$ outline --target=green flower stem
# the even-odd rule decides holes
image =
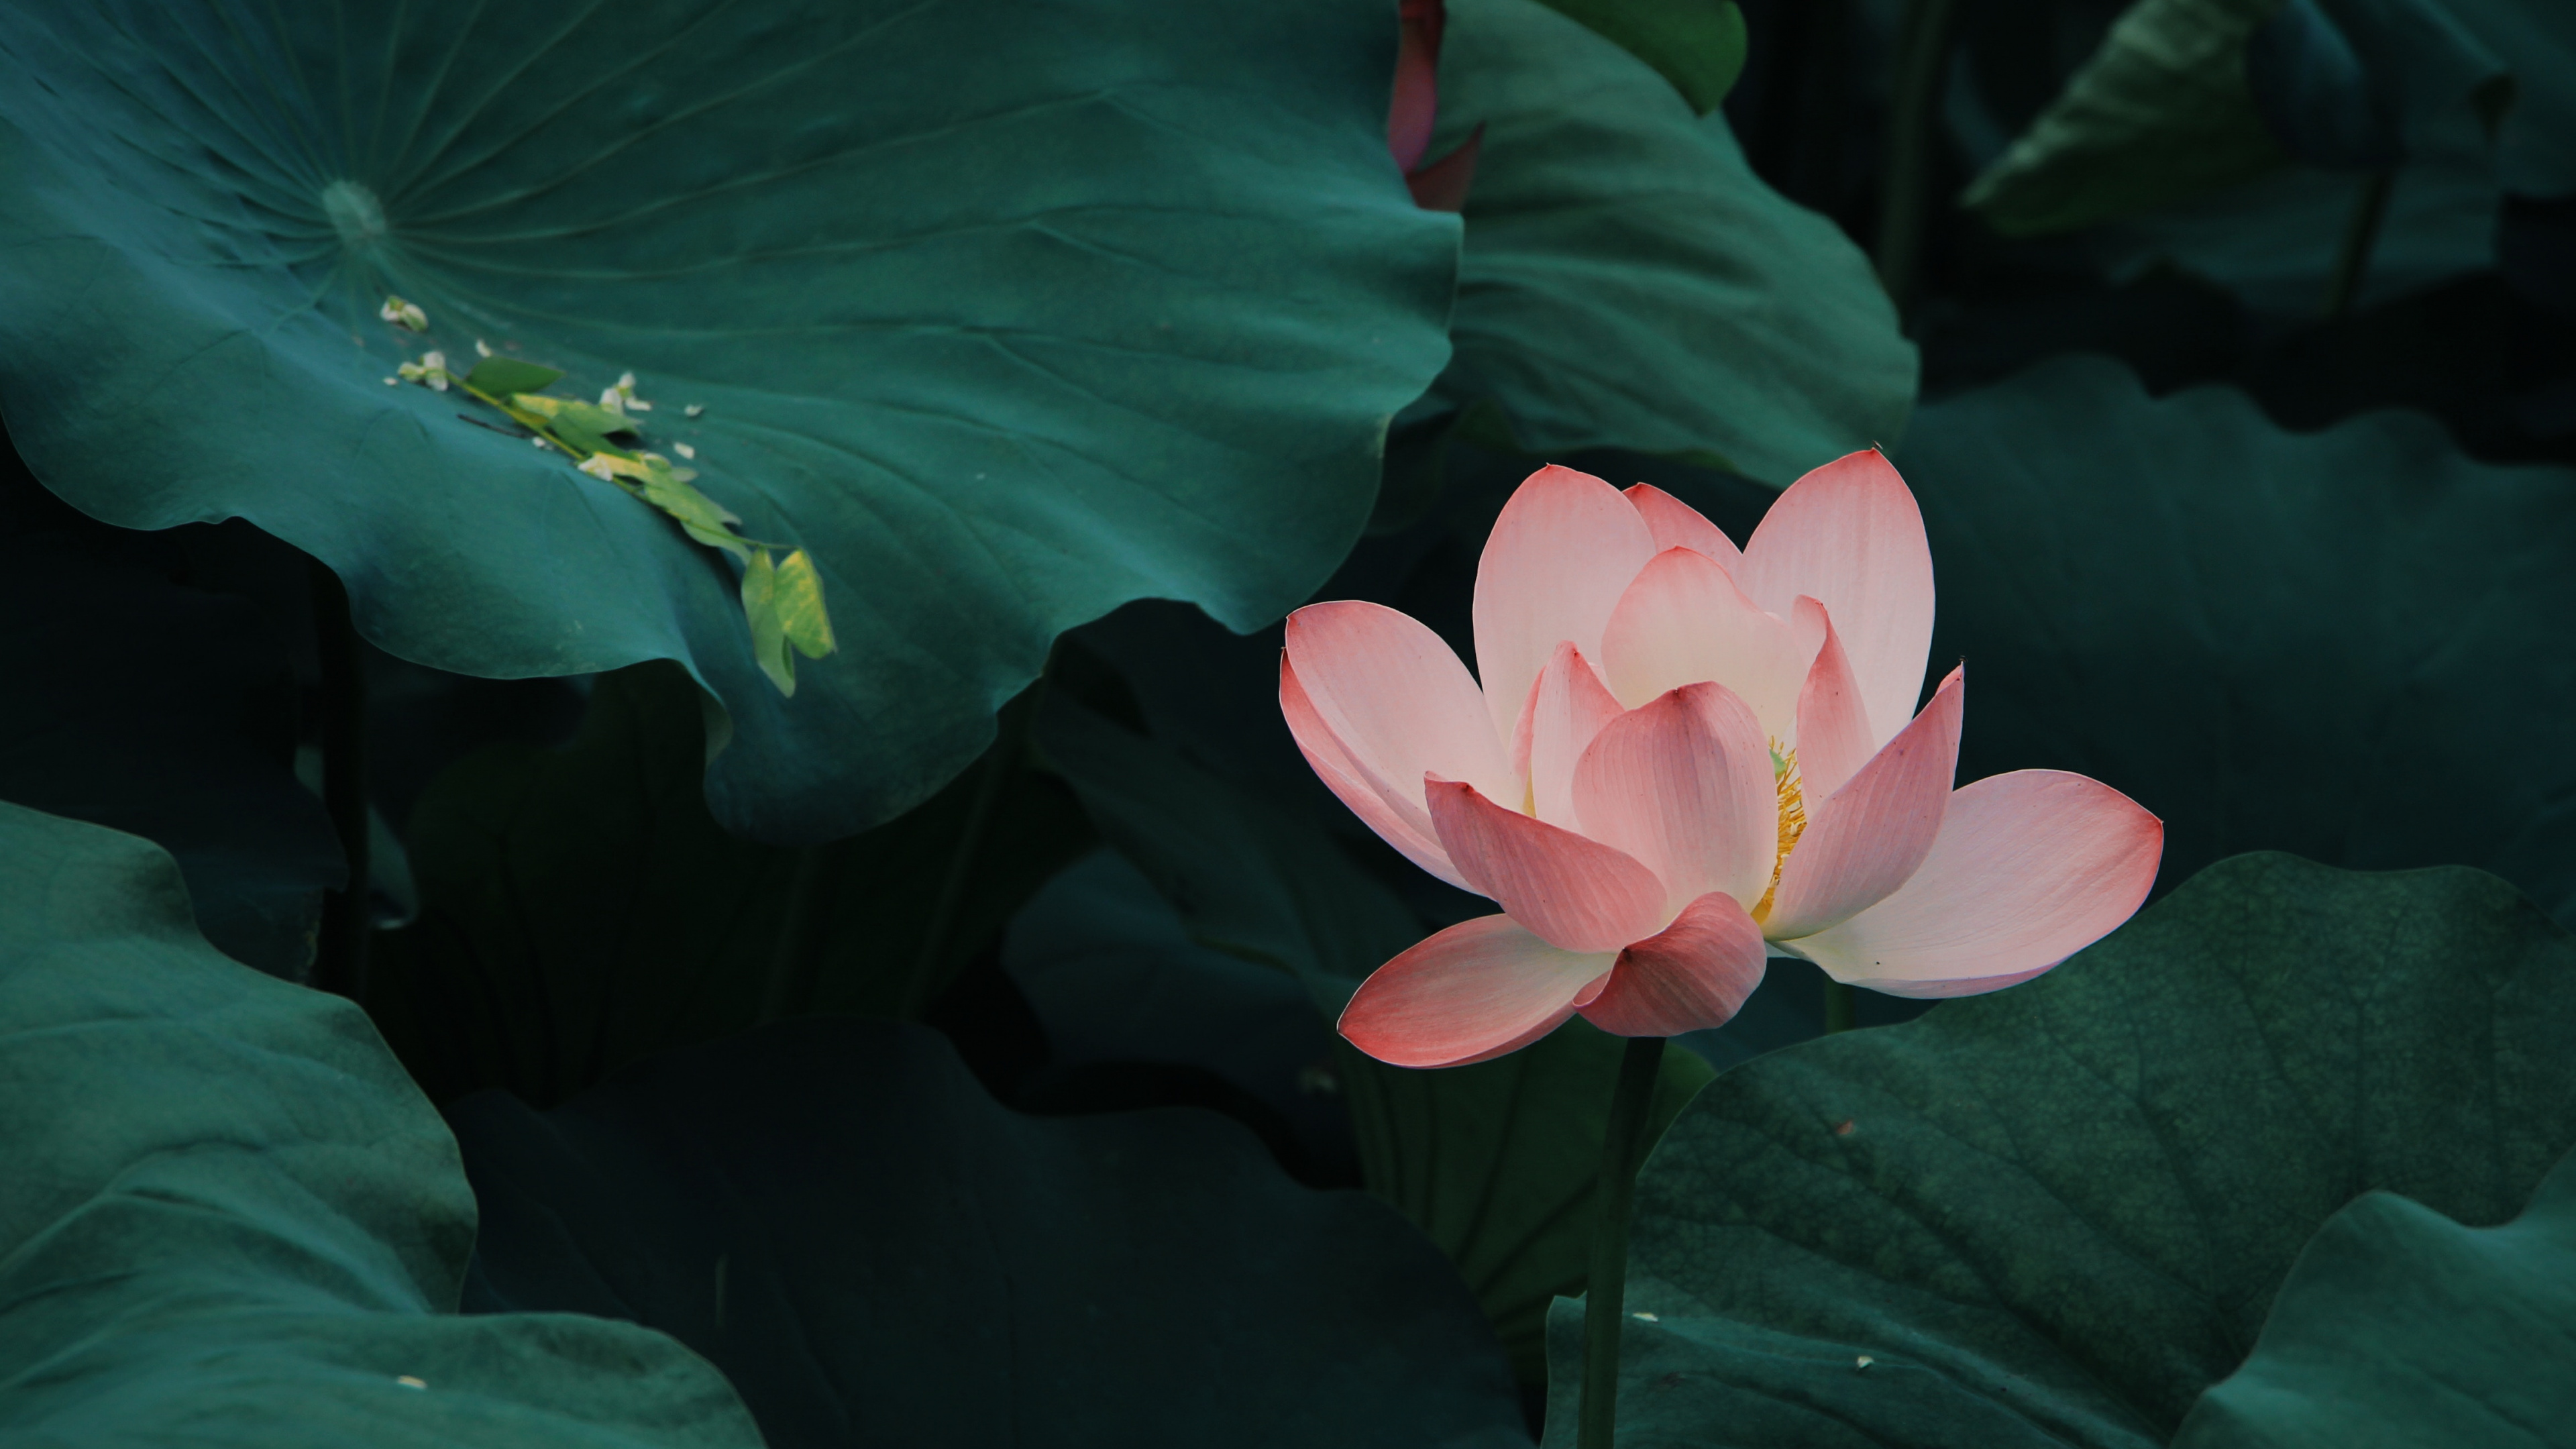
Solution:
[[[1577,1441],[1578,1449],[1611,1449],[1615,1429],[1628,1236],[1635,1181],[1648,1145],[1651,1104],[1658,1084],[1665,1040],[1659,1037],[1629,1038],[1608,1112],[1589,1277],[1585,1301],[1584,1354]]]
[[[348,595],[338,575],[318,559],[311,559],[308,574],[321,688],[320,742],[325,810],[345,850],[349,878],[344,889],[325,894],[311,982],[314,988],[364,1001],[371,878],[370,817],[365,774],[366,697],[362,647],[353,625]]]
[[[1938,115],[1957,9],[1956,0],[1907,0],[1899,30],[1897,64],[1883,165],[1876,259],[1881,282],[1902,317],[1911,302],[1929,205],[1933,156],[1939,131]]]
[[[1854,987],[1841,982],[1829,980],[1824,985],[1824,1031],[1829,1034],[1852,1030],[1856,1023],[1856,996]]]
[[[2329,321],[2347,314],[2359,293],[2393,187],[2394,170],[2384,169],[2370,173],[2356,199],[2322,303],[2321,315]]]

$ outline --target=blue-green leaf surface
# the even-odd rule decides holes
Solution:
[[[0,407],[37,476],[90,513],[136,528],[240,515],[330,563],[348,583],[360,631],[406,659],[492,677],[577,673],[663,656],[683,661],[731,716],[708,790],[728,825],[782,840],[845,835],[925,798],[990,739],[992,709],[1037,673],[1054,633],[1138,595],[1190,598],[1240,628],[1278,616],[1328,573],[1368,514],[1383,426],[1442,366],[1458,224],[1414,208],[1384,148],[1396,18],[1376,0],[1214,8],[1176,25],[1155,6],[1057,0],[995,12],[958,1],[687,0],[564,11],[472,6],[354,7],[308,0],[168,7],[11,0],[0,16]],[[690,540],[658,512],[521,439],[458,419],[502,420],[462,395],[382,381],[424,348],[464,367],[477,347],[569,372],[557,395],[587,399],[634,371],[648,446],[692,445],[701,489],[757,539],[806,549],[819,569],[840,652],[800,663],[796,696],[782,699],[756,665],[732,561]],[[387,293],[425,311],[425,334],[378,317]]]
[[[2510,1219],[2576,1139],[2576,942],[2504,882],[2465,867],[2366,875],[2268,853],[2224,861],[2050,974],[2003,992],[1941,1004],[1919,1021],[1801,1044],[1727,1071],[1682,1112],[1641,1174],[1629,1264],[1620,1441],[1630,1448],[2157,1449],[2204,1392],[2243,1363],[2304,1245],[2356,1195],[2384,1189],[2472,1227]],[[1580,1350],[1580,1307],[1567,1300],[1552,1314],[1550,1445],[1572,1444],[1571,1370]]]
[[[2561,1370],[2576,1359],[2576,1154],[2552,1170],[2519,1218],[2491,1227],[2470,1227],[2395,1193],[2368,1193],[2339,1211],[2304,1249],[2277,1297],[2253,1353],[2238,1371],[2203,1395],[2176,1435],[2175,1449],[2407,1449],[2420,1445],[2507,1445],[2557,1449],[2576,1443],[2576,1374]]]
[[[0,804],[0,1344],[0,1442],[37,1446],[185,1444],[195,1449],[449,1449],[757,1449],[760,1437],[732,1389],[709,1365],[667,1338],[629,1325],[563,1315],[456,1316],[476,1216],[454,1140],[353,1004],[265,977],[218,954],[196,932],[176,866],[150,842],[99,827]]]
[[[2471,863],[2510,880],[2563,921],[2576,922],[2576,753],[2566,748],[2576,697],[2564,622],[2576,615],[2576,470],[2486,465],[2464,456],[2432,420],[2392,411],[2361,415],[2312,435],[2279,429],[2241,391],[2209,386],[2155,400],[2117,363],[2076,357],[1925,408],[1896,461],[1922,500],[1940,590],[1933,659],[1966,662],[1968,697],[1960,779],[2040,766],[2081,771],[2125,791],[2168,822],[2162,881],[2167,888],[2224,855],[2271,848],[2357,869]]]
[[[814,1017],[641,1062],[546,1114],[495,1091],[450,1106],[487,1219],[469,1302],[628,1316],[676,1334],[731,1373],[774,1449],[883,1444],[1009,1449],[1385,1446],[1389,1449],[1526,1449],[1528,1442],[1494,1337],[1439,1254],[1387,1207],[1353,1191],[1314,1192],[1287,1179],[1248,1131],[1192,1108],[1047,1120],[1010,1113],[988,1097],[944,1038],[922,1027]]]
[[[1831,221],[1790,203],[1753,174],[1721,113],[1701,118],[1649,64],[1538,0],[1452,0],[1441,58],[1441,113],[1435,155],[1486,127],[1464,211],[1466,235],[1453,333],[1458,355],[1438,391],[1451,402],[1498,402],[1522,445],[1549,454],[1607,445],[1712,459],[1776,486],[1849,450],[1898,439],[1914,396],[1918,361],[1866,259]]]

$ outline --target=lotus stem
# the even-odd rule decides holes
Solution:
[[[1856,995],[1854,987],[1841,982],[1829,980],[1824,984],[1824,1030],[1828,1035],[1853,1029],[1856,1023]]]
[[[1956,0],[1908,0],[1900,23],[1896,74],[1892,91],[1883,167],[1876,261],[1881,282],[1902,318],[1911,301],[1922,248],[1939,109],[1957,6]]]
[[[2369,174],[2353,206],[2332,273],[2329,277],[2321,309],[2322,318],[2331,321],[2347,315],[2359,293],[2393,188],[2394,169],[2382,169]]]
[[[364,1002],[371,877],[370,815],[365,772],[366,696],[362,645],[353,625],[349,597],[338,575],[319,559],[309,559],[308,577],[321,685],[320,738],[324,807],[345,852],[348,874],[345,888],[325,894],[311,982],[315,988]]]
[[[1607,1118],[1591,1263],[1585,1300],[1584,1351],[1576,1449],[1611,1449],[1615,1430],[1628,1237],[1635,1181],[1648,1145],[1650,1112],[1666,1041],[1659,1037],[1632,1037],[1627,1040]]]

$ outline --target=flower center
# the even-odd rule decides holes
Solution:
[[[1769,885],[1760,900],[1750,913],[1757,922],[1765,919],[1775,896],[1782,867],[1807,825],[1795,748],[1785,748],[1774,738],[1768,744],[1774,769],[1777,809],[1777,841],[1774,867]]]

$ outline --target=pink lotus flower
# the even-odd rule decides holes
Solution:
[[[1479,565],[1473,619],[1483,687],[1437,636],[1409,616],[1368,602],[1317,603],[1289,617],[1281,673],[1281,706],[1304,755],[1326,784],[1379,835],[1428,871],[1505,907],[1441,932],[1386,963],[1359,988],[1339,1022],[1344,1036],[1381,1061],[1423,1067],[1483,1061],[1543,1037],[1576,1012],[1621,1036],[1666,1036],[1726,1022],[1759,982],[1770,954],[1807,959],[1841,981],[1903,996],[1942,997],[1991,991],[2034,977],[2119,925],[2143,902],[2161,857],[2162,823],[2118,791],[2070,772],[2025,769],[1952,789],[1962,720],[1963,670],[1952,670],[1917,714],[1933,620],[1933,572],[1919,509],[1892,465],[1873,449],[1816,468],[1783,493],[1742,551],[1694,509],[1642,483],[1623,494],[1598,478],[1553,465],[1526,479],[1498,518]]]

